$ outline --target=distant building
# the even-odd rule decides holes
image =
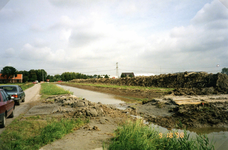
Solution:
[[[122,77],[134,77],[147,76],[153,76],[156,74],[148,73],[139,73],[141,74],[130,72],[124,72],[126,73],[122,73],[121,76]]]
[[[9,78],[8,81],[6,77],[2,77],[2,75],[0,72],[0,83],[8,83],[6,82],[11,83],[22,83],[23,81],[23,74],[17,74],[17,77],[13,76],[13,78]]]
[[[135,77],[135,76],[133,72],[124,72],[126,73],[122,73],[121,76],[122,77]]]

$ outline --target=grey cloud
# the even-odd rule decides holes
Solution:
[[[98,2],[102,0],[49,0],[49,2],[55,6],[60,7],[71,7],[83,5],[83,6],[87,6],[95,2]]]
[[[76,46],[81,46],[86,45],[93,42],[98,40],[103,37],[104,37],[104,35],[97,33],[82,32],[78,31],[74,31],[71,35],[69,39],[69,41],[70,45],[74,47],[74,46],[78,47]]]
[[[210,4],[206,4],[196,15],[192,20],[192,23],[197,25],[197,24],[201,25],[199,24],[204,24],[216,21],[216,20],[220,21],[218,20],[227,20],[228,18],[228,9],[223,6],[219,1],[215,0]]]

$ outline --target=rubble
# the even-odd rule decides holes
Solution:
[[[76,118],[77,117],[89,118],[92,117],[103,117],[107,115],[111,116],[112,117],[121,116],[119,117],[124,117],[128,116],[127,111],[117,109],[112,107],[113,106],[104,105],[99,102],[97,103],[93,103],[89,101],[84,98],[82,99],[75,96],[69,95],[61,95],[59,96],[53,96],[48,98],[43,102],[48,103],[54,103],[58,104],[59,108],[55,111],[52,112],[55,113],[68,113],[68,115],[69,115]],[[134,108],[129,108],[128,111],[132,113],[129,114],[136,114],[136,109]],[[101,122],[105,122],[105,120],[104,120]]]

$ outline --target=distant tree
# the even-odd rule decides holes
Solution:
[[[97,78],[97,76],[98,75],[94,74],[93,78]]]
[[[129,77],[133,77],[132,73],[131,75],[130,73]]]
[[[123,78],[127,76],[125,74],[121,74],[121,78]]]
[[[106,73],[105,78],[109,78],[109,77]]]
[[[14,76],[17,77],[17,71],[14,67],[10,66],[5,66],[1,71],[2,75],[0,76],[8,78],[7,79],[8,82],[9,80],[10,79],[14,77]]]
[[[23,76],[23,82],[28,82],[29,81],[29,77],[27,76]]]
[[[54,76],[56,80],[56,81],[60,81],[61,79],[61,75],[57,74],[55,75]]]
[[[29,80],[33,82],[33,81],[37,80],[37,78],[36,71],[32,69],[32,70],[29,71]]]
[[[98,74],[98,78],[101,78],[100,74],[99,76]]]
[[[223,68],[221,73],[226,74],[228,75],[228,68]]]

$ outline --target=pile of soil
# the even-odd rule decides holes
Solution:
[[[217,94],[227,94],[228,92],[228,76],[225,74],[217,73],[219,74],[210,74],[203,72],[183,72],[185,73],[167,74],[163,74],[155,76],[145,77],[138,77],[130,78],[130,77],[115,79],[107,79],[103,78],[99,79],[75,79],[70,82],[81,83],[89,83],[110,84],[118,85],[135,86],[158,87],[169,88],[175,88],[174,94],[177,95],[182,95],[186,94],[193,95]]]
[[[93,103],[89,101],[84,98],[79,98],[73,95],[62,95],[58,96],[53,96],[48,98],[43,102],[48,103],[56,104],[60,107],[51,113],[58,114],[65,114],[64,116],[76,118],[89,118],[104,117],[121,118],[126,118],[124,119],[131,117],[128,115],[132,114],[136,115],[136,110],[134,109],[120,110],[110,105],[104,105],[99,102],[97,103]]]
[[[176,105],[172,99],[165,99],[163,100],[154,100],[145,104],[144,103],[141,107],[137,107],[139,112],[146,120],[167,128],[177,128],[175,127],[184,128],[194,128],[215,127],[228,127],[228,101],[224,102],[202,103],[198,105]],[[148,107],[151,109],[146,109]]]
[[[129,107],[127,110],[119,110],[112,106],[106,105],[99,103],[93,103],[85,99],[82,99],[72,95],[60,95],[58,96],[52,96],[43,101],[43,104],[48,105],[53,105],[57,107],[57,109],[54,109],[50,115],[55,117],[76,118],[86,118],[90,120],[89,123],[82,127],[65,136],[61,139],[54,141],[54,142],[43,147],[39,150],[62,149],[66,150],[77,149],[86,149],[102,150],[102,147],[105,143],[106,147],[110,141],[110,139],[114,137],[114,132],[120,124],[124,123],[129,119],[134,119],[129,114],[136,114],[136,110]]]

